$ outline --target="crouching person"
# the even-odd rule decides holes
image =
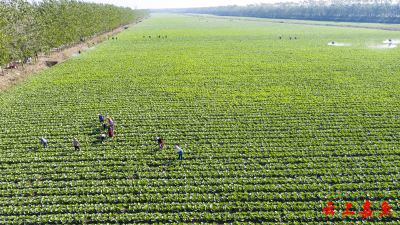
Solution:
[[[98,114],[99,122],[103,123],[105,118],[105,116],[104,115]]]
[[[102,142],[106,140],[107,140],[107,135],[106,134],[102,134],[101,136],[101,140]]]

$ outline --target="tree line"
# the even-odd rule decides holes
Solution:
[[[271,4],[265,3],[242,6],[235,5],[214,7],[185,8],[181,9],[151,9],[152,12],[190,13],[207,14],[222,16],[255,17],[262,18],[291,19],[311,20],[330,21],[362,22],[385,23],[400,23],[400,5],[398,1],[392,0],[339,0],[325,1],[308,0],[297,3],[291,2],[286,2]]]
[[[84,39],[99,33],[109,31],[122,25],[133,22],[150,14],[150,10],[133,10],[127,7],[119,7],[108,4],[102,4],[90,3],[74,0],[44,0],[40,2],[29,2],[25,0],[0,0],[0,65],[6,65],[12,60],[25,60],[30,57],[34,57],[41,53],[48,52],[55,48],[65,47]]]

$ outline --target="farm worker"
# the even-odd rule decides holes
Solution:
[[[104,122],[105,116],[103,115],[97,114],[99,118],[100,123],[101,122]]]
[[[167,36],[164,37],[167,38]]]
[[[112,119],[108,117],[107,118],[109,122],[109,127],[112,129],[114,129],[114,123]]]
[[[280,37],[279,37],[280,39],[282,38]]]
[[[162,139],[157,137],[158,144],[160,148],[161,151],[164,145],[163,141],[162,140]]]
[[[113,131],[111,127],[108,127],[108,131],[109,137],[113,137]]]
[[[179,154],[178,160],[182,160],[183,159],[183,155],[184,151],[178,146],[175,146],[176,152],[178,154]]]
[[[108,129],[107,128],[107,124],[105,123],[102,124],[104,130]]]
[[[290,39],[291,41],[291,36]]]
[[[45,145],[44,146],[44,148],[47,148],[48,147],[48,143],[47,140],[41,137],[38,138],[41,140],[41,144]]]
[[[106,140],[107,138],[106,134],[102,134],[101,136],[101,140],[102,142]]]
[[[142,37],[145,38],[145,36]]]
[[[116,39],[117,41],[117,36]]]
[[[80,144],[76,137],[73,138],[73,142],[75,149],[75,150],[79,150],[80,148]]]
[[[332,42],[332,45],[334,45],[334,42]]]
[[[297,37],[294,38],[297,39]]]

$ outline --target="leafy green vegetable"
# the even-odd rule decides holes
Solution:
[[[342,223],[397,224],[400,192],[399,179],[399,83],[398,48],[386,49],[367,48],[372,43],[379,43],[398,34],[392,31],[222,20],[210,20],[167,14],[153,14],[149,19],[118,35],[118,40],[105,41],[86,53],[25,80],[0,97],[0,115],[2,126],[0,133],[0,223],[72,223],[123,223],[190,224],[194,223],[273,224],[321,224]],[[104,132],[97,118],[98,113],[111,117],[115,123],[115,136],[102,143],[99,135]],[[365,221],[359,214],[366,199],[371,200],[372,217]],[[378,217],[383,200],[389,204],[393,216]],[[335,217],[327,216],[321,211],[331,200],[335,206]],[[346,202],[350,202],[357,215],[340,216],[346,209]],[[178,145],[184,150],[183,161],[179,162],[173,148]],[[39,146],[38,135],[49,140],[49,149]],[[80,151],[74,151],[72,137],[77,137],[81,144]],[[351,45],[338,47],[326,45],[333,40]],[[159,151],[155,137],[163,138],[165,147]],[[289,36],[298,36],[297,40],[287,40]]]

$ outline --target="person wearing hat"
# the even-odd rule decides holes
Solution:
[[[178,155],[179,153],[178,160],[182,160],[183,159],[183,155],[184,151],[178,146],[175,146],[176,152]]]
[[[104,122],[105,116],[100,114],[97,114],[99,118],[99,120],[102,124]]]
[[[75,150],[79,150],[80,148],[80,144],[76,137],[73,138],[73,142],[75,149]]]
[[[107,138],[106,134],[102,133],[104,134],[101,134],[101,140],[102,142],[106,140]]]
[[[157,137],[157,141],[160,148],[161,151],[162,149],[164,145],[164,144],[161,138]]]
[[[41,140],[41,144],[45,145],[44,146],[44,148],[47,148],[48,147],[48,143],[47,140],[41,137],[38,138]]]

